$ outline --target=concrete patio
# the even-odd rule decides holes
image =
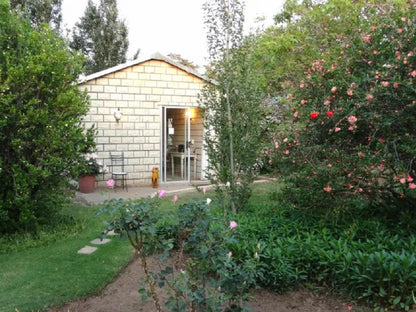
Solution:
[[[196,191],[197,186],[201,188],[205,187],[208,189],[212,187],[208,181],[204,182],[197,181],[199,183],[172,183],[160,184],[158,188],[153,188],[150,186],[133,185],[128,187],[128,192],[119,187],[113,189],[107,188],[109,187],[98,186],[93,193],[82,193],[77,191],[75,195],[75,200],[86,205],[95,205],[102,204],[105,200],[122,198],[123,199],[137,199],[150,196],[157,195],[158,190],[163,190],[167,191],[167,195],[173,196],[182,193]]]

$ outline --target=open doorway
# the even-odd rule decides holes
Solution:
[[[202,121],[196,108],[192,108],[164,107],[162,114],[162,146],[161,150],[162,164],[162,173],[161,177],[163,182],[188,182],[192,180],[200,179],[201,158],[202,144]]]

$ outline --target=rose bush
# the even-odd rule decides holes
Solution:
[[[270,160],[279,170],[286,180],[286,188],[282,191],[283,198],[299,208],[325,207],[338,210],[369,204],[379,207],[414,207],[416,199],[414,180],[416,176],[416,91],[415,87],[416,69],[416,35],[414,26],[416,22],[416,4],[409,0],[408,10],[393,9],[380,17],[379,23],[350,29],[350,41],[334,46],[328,59],[337,61],[316,60],[306,71],[297,91],[288,97],[292,106],[290,126],[275,135],[273,145],[268,154]]]

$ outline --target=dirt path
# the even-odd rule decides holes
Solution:
[[[125,312],[130,312],[144,311],[146,312],[155,311],[154,305],[151,299],[143,303],[138,293],[139,285],[145,281],[143,271],[138,260],[134,260],[119,274],[115,280],[104,288],[99,295],[71,302],[62,307],[48,310],[52,312],[114,312],[118,311]],[[300,291],[290,292],[282,295],[266,290],[260,290],[255,293],[255,298],[248,303],[253,312],[340,312],[349,311],[347,302],[328,296],[319,295],[306,291]],[[153,258],[149,258],[149,265],[155,272],[157,267]],[[161,294],[161,300],[166,300],[167,294]],[[352,311],[363,311],[354,307]]]

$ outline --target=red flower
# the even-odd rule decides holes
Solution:
[[[311,114],[310,112],[310,117],[312,120],[316,119],[319,115],[319,113],[317,112],[312,112]]]
[[[326,113],[328,118],[329,118],[333,117],[333,113],[334,115],[333,111],[329,111]]]

